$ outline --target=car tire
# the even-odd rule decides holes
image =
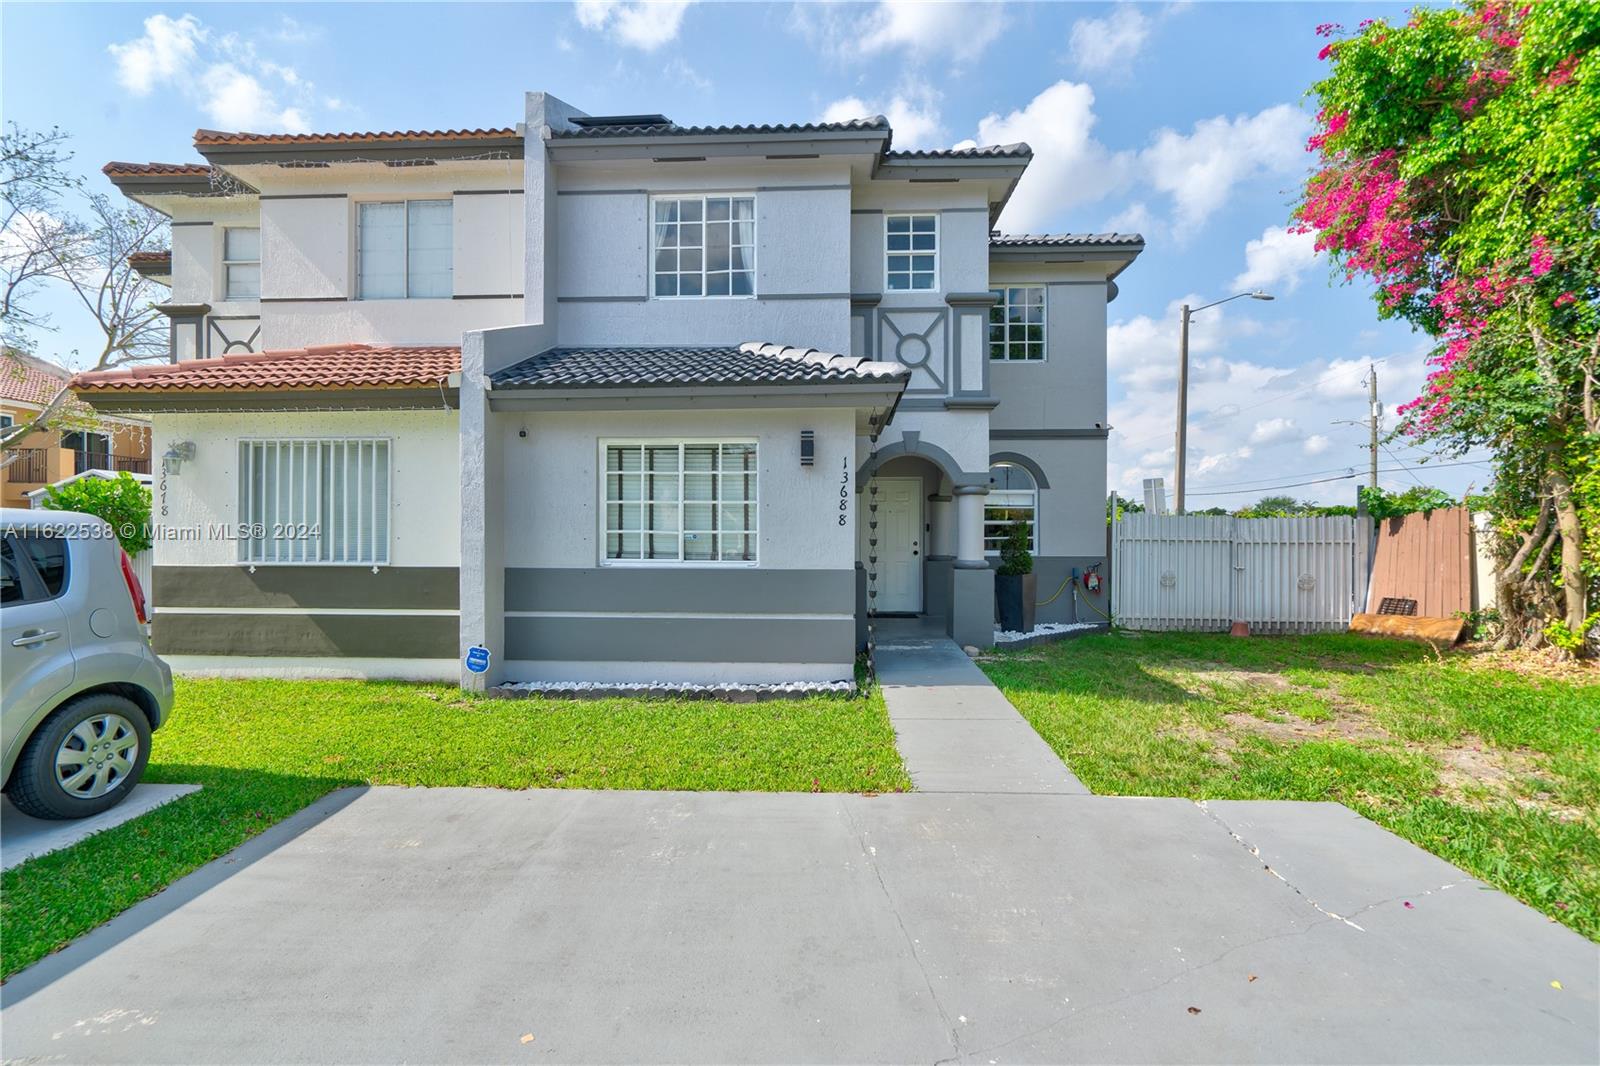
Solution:
[[[144,712],[132,700],[110,693],[94,693],[71,700],[48,717],[27,741],[5,790],[20,812],[41,819],[75,819],[97,814],[118,804],[141,779],[149,758],[151,732]]]

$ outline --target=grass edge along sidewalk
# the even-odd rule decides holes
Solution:
[[[1088,788],[1098,794],[1224,799],[1335,800],[1587,936],[1600,941],[1600,673],[1591,668],[1539,669],[1534,661],[1465,650],[1438,654],[1426,646],[1345,634],[1238,639],[1220,635],[1114,632],[985,657],[979,665]]]
[[[388,682],[179,679],[174,717],[154,735],[147,782],[202,784],[202,790],[54,853],[24,862],[0,875],[0,977],[9,977],[337,788],[355,785],[542,787],[717,791],[889,792],[911,788],[881,696],[874,688],[859,697],[832,696],[751,703],[661,699],[509,700],[470,695],[451,687]]]

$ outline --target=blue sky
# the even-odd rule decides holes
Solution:
[[[1309,159],[1303,148],[1311,109],[1303,93],[1323,72],[1313,27],[1401,13],[1395,4],[649,4],[589,2],[553,4],[168,5],[8,4],[0,9],[0,96],[4,119],[32,127],[59,125],[73,134],[79,168],[101,188],[104,161],[191,161],[194,128],[310,131],[501,126],[519,121],[523,91],[543,88],[592,113],[659,111],[682,123],[781,122],[889,113],[899,147],[1028,140],[1036,159],[1001,223],[1007,231],[1139,230],[1149,243],[1110,307],[1111,486],[1130,494],[1147,475],[1171,478],[1178,308],[1260,285],[1277,296],[1274,302],[1237,301],[1197,316],[1192,332],[1190,507],[1247,503],[1271,488],[1327,502],[1351,501],[1356,480],[1315,481],[1366,471],[1365,429],[1336,423],[1366,417],[1365,366],[1377,362],[1381,397],[1390,409],[1417,393],[1428,343],[1402,324],[1378,321],[1366,288],[1330,285],[1328,267],[1283,226]],[[1396,490],[1423,481],[1456,491],[1488,481],[1487,465],[1418,466],[1429,453],[1396,443],[1381,455],[1382,483]],[[67,361],[90,337],[67,301],[51,298],[59,333],[45,338],[40,353]]]

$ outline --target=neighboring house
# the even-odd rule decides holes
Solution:
[[[37,430],[5,446],[6,465],[0,472],[0,507],[29,507],[28,492],[90,470],[149,472],[150,423],[101,415],[70,396],[55,409],[48,429]],[[20,352],[8,350],[0,358],[0,431],[27,424],[36,420],[72,377],[73,371]]]
[[[506,680],[824,681],[850,676],[869,597],[881,612],[939,615],[957,641],[987,646],[993,629],[993,553],[1010,520],[1033,519],[1041,599],[1070,572],[1105,560],[1106,304],[1144,242],[1130,234],[1002,237],[990,231],[1031,157],[1027,146],[895,152],[888,121],[682,128],[657,115],[594,117],[535,92],[518,129],[327,135],[196,134],[204,165],[110,164],[105,171],[124,192],[173,216],[171,276],[175,365],[79,376],[74,387],[99,409],[151,417],[156,439],[155,642],[181,665]],[[1040,610],[1042,620],[1074,619],[1077,597],[1063,594]],[[492,652],[490,670],[469,676],[459,661],[476,644]]]

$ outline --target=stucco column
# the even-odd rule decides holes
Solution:
[[[929,496],[931,535],[928,559],[933,560],[954,559],[956,547],[956,520],[954,498],[947,484],[942,484],[939,491]]]
[[[485,336],[480,330],[464,335],[459,393],[460,491],[460,654],[464,660],[469,648],[480,645],[489,649],[492,657],[490,670],[478,674],[461,667],[461,687],[480,692],[504,679],[504,621],[503,606],[504,566],[500,537],[500,503],[503,493],[498,442],[493,438],[494,423],[488,400],[485,367]]]
[[[985,498],[989,490],[987,485],[962,485],[954,488],[956,515],[956,568],[974,569],[987,566],[983,544],[983,519]]]

